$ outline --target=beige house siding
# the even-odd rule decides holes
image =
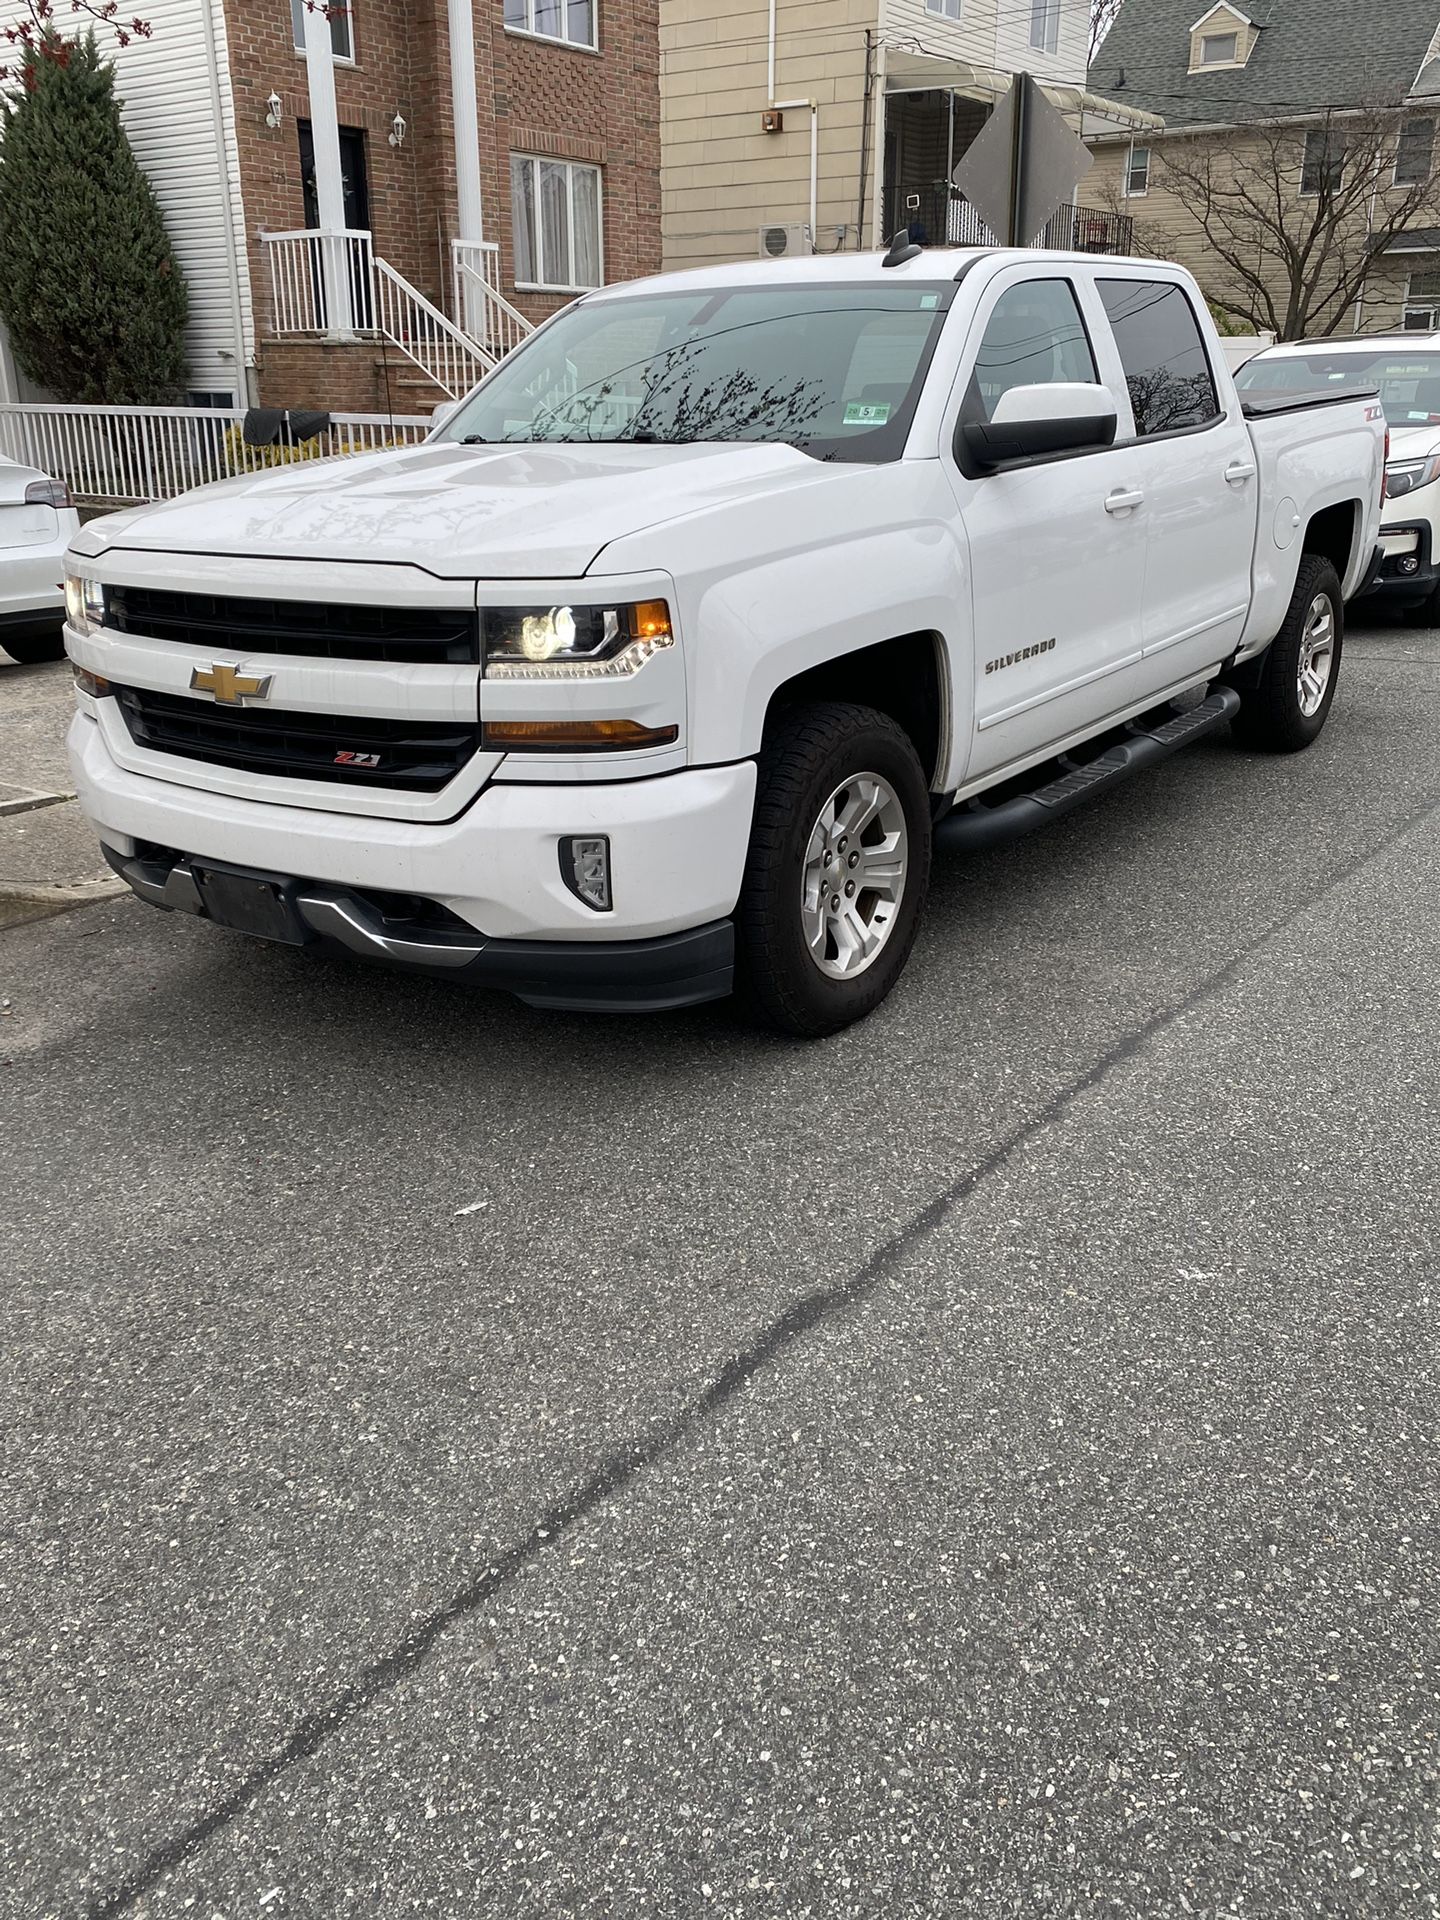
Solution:
[[[756,257],[761,226],[808,223],[810,215],[811,115],[806,106],[784,108],[782,133],[766,134],[761,125],[767,105],[766,4],[737,5],[735,0],[670,0],[661,24],[662,242],[666,269]],[[821,253],[855,245],[860,189],[860,148],[867,28],[875,28],[875,0],[823,0],[804,8],[777,0],[776,100],[816,102],[818,138],[817,248]],[[873,105],[869,163],[874,166],[878,130]]]
[[[1135,144],[1149,144],[1152,156],[1149,191],[1143,195],[1123,197],[1129,149],[1123,141],[1094,146],[1094,165],[1082,183],[1078,197],[1083,205],[1118,209],[1134,218],[1136,252],[1175,260],[1192,273],[1209,299],[1218,298],[1226,283],[1226,269],[1216,261],[1200,226],[1184,202],[1163,187],[1163,138]],[[1372,274],[1358,313],[1350,308],[1340,323],[1339,332],[1378,331],[1401,325],[1409,270],[1424,270],[1436,256],[1414,256],[1385,263]],[[1284,307],[1283,276],[1265,276],[1281,313]]]

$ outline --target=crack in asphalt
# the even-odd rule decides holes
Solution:
[[[247,1810],[283,1773],[314,1756],[328,1740],[420,1665],[441,1635],[495,1596],[604,1502],[627,1489],[645,1470],[678,1448],[708,1417],[719,1412],[756,1376],[817,1325],[867,1300],[917,1244],[936,1232],[983,1183],[1155,1038],[1220,991],[1255,954],[1440,810],[1440,802],[1410,812],[1387,836],[1339,870],[1323,888],[1260,934],[1177,1001],[1157,1011],[1120,1039],[886,1239],[851,1277],[811,1289],[765,1326],[751,1344],[730,1358],[703,1392],[643,1436],[613,1449],[589,1475],[543,1514],[532,1529],[362,1672],[321,1711],[301,1718],[283,1744],[207,1812],[151,1852],[133,1872],[94,1898],[86,1909],[87,1920],[113,1920]]]

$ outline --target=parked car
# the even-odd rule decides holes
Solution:
[[[64,657],[63,617],[65,554],[80,525],[67,487],[35,469],[0,456],[0,646],[21,664]]]
[[[1394,604],[1419,624],[1440,626],[1440,335],[1406,333],[1297,343],[1271,348],[1248,361],[1236,378],[1243,397],[1314,392],[1377,391],[1390,431],[1381,562],[1358,598],[1374,596]]]
[[[511,990],[534,1005],[662,1008],[724,995],[738,978],[768,1021],[800,1035],[832,1031],[875,1007],[905,966],[927,892],[932,846],[970,850],[1031,829],[1229,720],[1248,745],[1289,753],[1314,741],[1330,712],[1341,658],[1344,601],[1369,567],[1378,534],[1385,425],[1377,402],[1347,392],[1266,403],[1247,421],[1198,288],[1178,267],[1075,253],[918,250],[900,238],[888,252],[694,270],[585,296],[528,339],[420,447],[241,479],[86,527],[74,546],[68,636],[81,694],[70,742],[75,782],[111,863],[143,899],[284,943],[320,945]]]

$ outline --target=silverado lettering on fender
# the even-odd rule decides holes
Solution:
[[[336,948],[570,1008],[666,1008],[743,989],[765,1019],[800,1035],[830,1032],[874,1008],[904,968],[927,892],[932,849],[965,851],[1026,832],[1224,723],[1251,747],[1293,752],[1320,733],[1337,688],[1345,598],[1364,584],[1377,545],[1385,435],[1370,395],[1284,393],[1243,408],[1194,281],[1169,264],[1040,251],[915,249],[705,269],[602,290],[554,316],[413,448],[241,478],[87,526],[72,546],[67,632],[79,693],[70,746],[76,786],[111,863],[144,899],[276,941]]]

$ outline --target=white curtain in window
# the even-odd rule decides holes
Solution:
[[[601,236],[598,170],[586,167],[572,169],[574,250],[574,284],[583,287],[595,287],[601,284]]]
[[[573,285],[569,244],[568,169],[562,164],[539,162],[539,211],[541,242],[541,279],[547,284],[560,287]]]
[[[536,239],[536,214],[534,190],[534,161],[512,155],[512,201],[515,261],[515,281],[522,283],[533,283],[539,278]]]

